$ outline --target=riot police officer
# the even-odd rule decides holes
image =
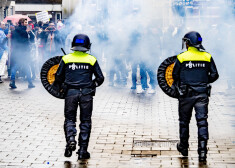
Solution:
[[[55,76],[55,81],[52,86],[56,87],[62,83],[64,83],[67,88],[65,94],[65,100],[64,117],[65,115],[64,129],[66,141],[67,143],[64,155],[67,157],[71,157],[72,153],[76,148],[76,143],[75,137],[77,133],[76,127],[76,123],[77,109],[79,104],[80,110],[80,126],[79,140],[78,144],[80,148],[77,153],[79,155],[77,159],[89,159],[91,154],[87,151],[91,129],[91,120],[93,104],[93,97],[95,93],[95,88],[99,86],[103,83],[104,79],[102,72],[98,63],[95,57],[87,53],[90,49],[91,44],[88,36],[83,34],[78,34],[73,38],[71,51],[72,49],[74,52],[70,54],[63,56],[58,69]],[[95,79],[92,79],[94,73]]]
[[[207,53],[202,45],[202,38],[198,32],[193,31],[186,34],[182,40],[182,47],[183,49],[186,42],[187,51],[182,53],[178,55],[174,66],[173,73],[173,78],[176,83],[179,93],[179,121],[180,143],[177,144],[177,148],[180,153],[184,156],[188,156],[188,151],[189,143],[188,145],[189,133],[189,125],[192,113],[193,107],[195,110],[195,115],[197,123],[198,129],[198,146],[199,162],[206,161],[207,147],[207,142],[209,138],[208,133],[208,124],[207,120],[208,116],[208,107],[210,91],[211,88],[209,84],[217,80],[219,76],[213,59],[211,55]]]

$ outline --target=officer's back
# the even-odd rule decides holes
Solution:
[[[92,88],[97,85],[97,86],[102,84],[104,80],[104,78],[101,70],[95,57],[85,52],[88,50],[80,45],[76,47],[76,43],[80,44],[85,42],[78,38],[74,41],[72,42],[75,43],[71,45],[73,45],[72,50],[74,50],[74,52],[69,54],[62,57],[62,62],[61,60],[60,66],[56,74],[56,78],[57,82],[59,80],[64,81],[65,84],[70,88],[78,89],[83,88]],[[92,80],[93,73],[96,76],[95,80]],[[65,79],[62,78],[64,77]]]
[[[219,76],[213,59],[211,55],[203,50],[205,48],[200,44],[198,44],[200,48],[190,45],[187,46],[188,50],[182,53],[177,56],[177,60],[175,63],[173,74],[173,78],[174,80],[179,82],[179,86],[188,86],[197,92],[204,93],[202,92],[207,92],[208,86],[208,84],[213,82],[218,79]],[[198,38],[199,42],[203,39]]]
[[[93,72],[98,72],[94,69],[97,68],[95,64],[96,64],[96,58],[93,56],[83,52],[79,51],[75,51],[75,52],[64,56],[63,59],[64,63],[68,66],[65,67],[65,83],[69,85],[71,87],[75,87],[79,88],[90,87],[92,86],[92,76]]]
[[[178,55],[174,66],[173,73],[173,78],[177,88],[179,92],[179,125],[180,141],[177,145],[178,151],[184,156],[188,156],[189,138],[189,124],[191,119],[193,107],[195,110],[195,116],[197,121],[198,131],[198,147],[199,161],[206,161],[207,156],[207,142],[209,138],[207,117],[208,119],[208,108],[210,92],[211,88],[209,84],[217,80],[219,76],[213,59],[211,55],[203,50],[205,50],[201,43],[202,43],[202,38],[198,32],[189,32],[184,36],[183,41],[183,47],[185,42],[188,50]]]
[[[210,54],[204,51],[200,51],[200,50],[194,47],[188,47],[188,51],[182,53],[177,56],[178,60],[177,60],[173,74],[173,76],[175,79],[179,78],[180,80],[180,85],[185,85],[189,86],[194,90],[198,92],[206,92],[208,83],[212,83],[213,82],[218,78],[218,74],[216,70],[214,61]],[[177,71],[177,67],[179,67],[179,63],[181,64],[180,68],[181,68],[179,76],[178,77]]]
[[[74,37],[72,44],[73,53],[63,56],[58,69],[55,76],[55,81],[53,85],[57,83],[63,83],[67,86],[67,90],[65,92],[65,103],[64,114],[65,118],[64,127],[65,136],[67,144],[66,145],[64,156],[68,157],[72,157],[72,152],[75,151],[77,142],[75,138],[77,134],[76,126],[77,116],[77,109],[79,105],[80,111],[80,122],[79,126],[80,130],[78,141],[79,149],[77,153],[78,155],[78,159],[89,159],[91,154],[87,151],[88,147],[92,124],[91,119],[93,107],[93,97],[95,94],[95,88],[101,85],[104,81],[104,77],[97,61],[95,57],[90,55],[86,52],[90,50],[91,45],[90,40],[88,36],[83,34],[79,34]],[[95,78],[92,77],[94,73]]]

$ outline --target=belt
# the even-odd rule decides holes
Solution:
[[[94,92],[95,90],[91,88],[82,88],[74,86],[68,86],[68,89],[73,89],[78,90],[84,95],[90,94]]]
[[[68,89],[74,89],[81,90],[81,91],[85,88],[80,88],[82,87],[68,85]]]
[[[189,97],[201,95],[207,95],[207,93],[205,92],[197,92],[191,89],[188,89],[188,91],[185,96],[185,97]]]

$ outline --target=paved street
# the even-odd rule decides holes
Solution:
[[[21,81],[17,81],[17,90],[12,90],[8,88],[9,82],[5,79],[3,84],[0,84],[0,92],[1,96],[0,107],[0,168],[5,167],[30,167],[41,168],[45,167],[68,168],[72,167],[87,168],[101,167],[114,168],[118,167],[123,168],[131,168],[138,167],[142,168],[157,167],[183,167],[222,168],[226,167],[231,168],[235,168],[235,89],[228,91],[224,83],[219,80],[214,86],[212,95],[209,106],[209,130],[210,134],[208,160],[206,164],[199,164],[197,153],[197,129],[194,114],[190,124],[190,149],[188,158],[183,158],[177,151],[175,145],[179,139],[178,134],[178,105],[177,100],[166,96],[158,87],[156,95],[148,94],[137,94],[128,88],[111,88],[107,86],[107,81],[103,86],[98,89],[97,94],[94,100],[93,125],[89,147],[91,155],[91,159],[84,161],[77,161],[77,156],[74,151],[72,158],[64,158],[65,140],[63,130],[63,110],[64,102],[49,95],[42,86],[39,80],[35,81],[36,89],[27,89],[27,83]]]

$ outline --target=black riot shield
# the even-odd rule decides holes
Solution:
[[[41,79],[41,81],[45,89],[52,95],[57,98],[64,99],[64,90],[60,88],[63,88],[62,86],[59,86],[60,89],[59,90],[54,87],[52,87],[52,85],[55,80],[55,74],[59,66],[59,64],[62,58],[62,56],[57,56],[52,58],[51,58],[44,63],[41,69],[41,75],[40,73]]]
[[[157,77],[160,88],[162,89],[164,93],[171,97],[176,98],[178,98],[178,92],[176,88],[173,84],[174,81],[172,75],[174,64],[177,58],[177,56],[171,56],[173,57],[169,57],[163,61],[160,65],[158,69]]]

